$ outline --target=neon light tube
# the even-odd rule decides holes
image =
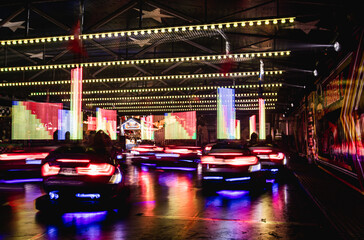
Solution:
[[[264,99],[260,98],[259,99],[259,139],[264,140],[266,138],[265,123],[265,103]]]
[[[232,178],[226,179],[224,180],[228,182],[237,181],[243,181],[250,180],[250,177],[241,177],[239,178]]]
[[[82,113],[82,80],[83,72],[82,67],[80,68],[76,68],[71,70],[71,94],[70,98],[71,118],[71,124],[70,139],[76,140],[79,139],[83,139],[83,131],[82,126],[83,122]]]
[[[210,180],[220,180],[224,178],[220,176],[206,176],[202,178],[205,178],[203,179]]]
[[[256,132],[256,115],[252,115],[249,119],[249,137],[250,137],[252,133]]]

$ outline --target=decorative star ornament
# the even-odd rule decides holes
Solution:
[[[26,21],[10,22],[11,21],[7,22],[1,26],[0,27],[6,27],[10,29],[10,30],[14,32],[18,29],[26,29],[24,28],[26,27],[21,25]]]
[[[321,28],[315,25],[320,21],[318,20],[314,20],[316,21],[313,21],[305,23],[300,22],[296,22],[294,26],[285,27],[287,28],[294,29],[298,29],[302,30],[305,34],[309,34],[313,29],[322,30],[327,30],[329,29]]]
[[[272,46],[268,45],[269,46],[260,47],[256,45],[252,45],[246,48],[243,48],[243,50],[253,50],[262,51],[266,51],[272,49]]]
[[[149,43],[150,39],[139,40],[131,37],[130,38],[133,42],[135,44],[141,46],[139,47],[144,47],[146,45],[151,45],[150,41]]]
[[[174,18],[174,17],[170,15],[162,14],[160,12],[161,9],[159,8],[157,8],[152,11],[142,10],[142,18],[146,19],[147,18],[151,18],[159,22],[160,23],[162,23],[162,18]],[[140,10],[135,8],[133,8],[138,11]]]
[[[37,53],[24,53],[27,55],[31,58],[37,58],[42,60],[46,57],[54,57],[51,55],[46,55],[42,53],[44,52],[41,52]]]

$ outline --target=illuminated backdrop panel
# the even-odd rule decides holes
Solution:
[[[235,90],[227,88],[218,88],[217,95],[217,139],[235,139],[235,122],[236,118],[235,107]]]
[[[53,133],[57,130],[58,126],[58,111],[63,108],[63,103],[39,103],[35,102],[13,101],[12,114],[12,140],[38,140],[53,139]]]
[[[71,112],[68,110],[59,110],[58,113],[58,140],[64,140],[66,139],[65,136],[67,132],[71,132]]]
[[[154,132],[153,115],[152,115],[145,117],[141,118],[141,139],[144,140],[154,140]]]
[[[196,139],[196,111],[191,111],[189,112],[166,113],[165,114],[165,139]]]
[[[116,110],[106,110],[101,108],[97,108],[97,115],[96,113],[97,119],[97,131],[100,130],[102,130],[110,136],[112,140],[116,140],[117,138],[117,134],[116,130],[117,124],[117,114]]]

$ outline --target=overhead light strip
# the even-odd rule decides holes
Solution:
[[[93,83],[108,83],[117,82],[140,81],[146,81],[163,80],[194,79],[219,78],[237,78],[254,76],[258,76],[260,72],[253,71],[248,72],[242,72],[220,73],[213,73],[195,74],[173,75],[148,76],[136,77],[111,78],[86,79],[82,80],[84,84]],[[0,83],[0,87],[7,87],[28,86],[36,86],[53,85],[70,84],[70,80],[57,80],[55,81],[48,81],[26,82]],[[275,70],[273,71],[266,71],[265,74],[268,75],[274,75],[283,74],[284,70]]]
[[[186,111],[190,110],[197,111],[216,111],[217,109],[216,107],[213,107],[209,108],[194,108],[186,109],[182,108],[170,109],[147,109],[143,110],[135,109],[128,109],[118,110],[118,112],[163,112]],[[236,108],[236,110],[241,111],[247,111],[258,110],[258,108],[256,107],[250,107],[246,108]],[[276,108],[274,107],[268,107],[265,109],[269,110],[273,110]],[[111,108],[109,109],[114,109],[112,108]]]
[[[155,92],[184,91],[188,91],[195,90],[199,91],[208,90],[215,90],[219,88],[224,88],[226,87],[238,89],[249,89],[256,88],[260,85],[256,84],[251,84],[249,85],[244,85],[222,86],[200,86],[182,87],[160,88],[148,88],[130,89],[126,89],[104,90],[83,91],[83,94],[87,95],[90,94],[102,94],[125,93],[130,93],[151,92]],[[55,95],[64,95],[71,94],[71,92],[66,91],[68,92],[34,92],[30,93],[30,96],[34,96]],[[282,83],[275,83],[271,84],[263,84],[260,86],[265,87],[281,87]]]
[[[212,103],[216,103],[217,99],[213,100],[198,100],[178,101],[155,101],[139,102],[141,101],[133,102],[114,102],[94,103],[89,103],[85,105],[88,106],[100,106],[115,105],[113,106],[122,105],[137,105],[139,106],[144,105],[148,105],[152,104],[152,105],[173,104],[201,104]],[[258,99],[237,99],[236,98],[235,103],[249,103],[258,102]],[[265,101],[270,102],[276,102],[278,98],[267,98],[269,99],[265,99]]]
[[[198,104],[199,105],[163,105],[157,106],[159,105],[153,106],[130,106],[112,107],[103,107],[103,109],[146,109],[165,108],[188,108],[205,107],[209,108],[212,107],[216,107],[216,104],[206,104],[202,105]],[[235,107],[257,107],[260,105],[256,104],[235,104]],[[275,103],[268,103],[265,105],[270,106],[275,106]]]
[[[98,33],[82,34],[79,35],[79,39],[100,39],[115,38],[127,36],[149,35],[153,34],[166,33],[174,33],[190,31],[202,31],[223,29],[243,27],[249,27],[274,24],[272,25],[281,24],[291,24],[295,22],[295,17],[287,17],[285,18],[274,18],[255,20],[250,20],[230,22],[195,25],[190,25],[170,27],[154,28],[148,29],[144,29],[121,31],[102,32]],[[13,40],[1,40],[0,43],[2,45],[19,45],[32,44],[43,43],[62,42],[72,40],[74,40],[74,35],[64,35],[62,36],[53,36],[37,38],[11,39]]]
[[[165,58],[138,59],[128,60],[107,61],[99,62],[77,63],[45,65],[24,66],[10,67],[4,67],[0,68],[1,73],[2,72],[27,71],[50,69],[61,69],[81,67],[85,68],[92,67],[114,66],[119,65],[138,65],[154,63],[165,63],[188,62],[213,61],[228,59],[233,60],[246,59],[260,57],[286,56],[290,55],[291,51],[268,51],[266,52],[258,52],[242,53],[214,55],[194,56],[183,57]]]
[[[152,99],[173,99],[194,98],[216,98],[216,94],[197,94],[195,95],[174,95],[154,96],[141,96],[131,97],[127,96],[121,97],[117,97],[97,98],[83,98],[82,100],[83,102],[96,101],[112,101],[127,100],[131,100]],[[238,93],[240,94],[235,94],[235,97],[255,97],[259,95],[256,93]],[[262,94],[264,95],[262,96],[269,97],[276,96],[279,94],[276,92],[266,92]],[[71,100],[68,98],[60,100],[63,102],[68,102]]]

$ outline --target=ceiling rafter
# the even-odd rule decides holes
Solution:
[[[52,23],[64,30],[68,32],[72,29],[70,27],[55,19],[32,5],[30,6],[31,10],[47,20]]]
[[[137,1],[133,0],[128,3],[124,5],[107,16],[100,20],[98,22],[86,29],[86,32],[88,32],[95,29],[96,30],[100,28],[111,21],[115,18],[129,10],[137,5]]]

